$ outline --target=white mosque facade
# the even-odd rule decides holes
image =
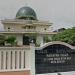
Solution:
[[[51,33],[52,27],[51,28],[52,25],[53,24],[46,21],[40,21],[38,20],[35,12],[32,8],[28,7],[23,7],[21,8],[20,8],[16,15],[16,18],[14,19],[8,19],[2,20],[2,24],[4,25],[4,30],[5,31],[1,32],[0,33],[4,34],[8,36],[8,35],[11,36],[11,35],[16,37],[17,41],[17,45],[27,45],[31,42],[35,43],[37,46],[40,46],[44,44],[45,43],[47,42],[44,40],[46,36],[51,36],[49,35],[57,34],[52,32]]]
[[[61,42],[55,42],[47,43],[47,42],[52,40],[51,37],[51,36],[56,34],[56,33],[51,31],[52,29],[52,27],[51,27],[53,23],[50,23],[46,21],[41,21],[37,19],[37,16],[35,12],[32,8],[28,7],[23,7],[21,8],[20,8],[16,15],[17,16],[13,19],[6,19],[1,21],[4,27],[4,31],[2,31],[1,30],[0,35],[3,35],[7,37],[13,36],[16,37],[16,45],[12,46],[10,44],[6,43],[4,43],[4,46],[0,47],[0,75],[14,75],[12,74],[17,75],[35,75],[41,73],[45,73],[45,75],[50,75],[49,73],[57,72],[58,71],[59,73],[61,68],[61,71],[68,71],[73,70],[73,72],[75,68],[74,65],[75,67],[75,61],[71,55],[70,53],[73,51],[74,53],[75,47],[72,46],[68,44]],[[55,59],[54,55],[55,55],[58,55],[58,59],[59,58],[61,58],[59,57],[61,54],[62,56],[62,52],[64,57],[61,56],[63,59],[58,60],[54,60]],[[69,65],[71,64],[68,62],[70,64],[67,64],[66,61],[68,61],[72,60],[70,59],[72,58],[73,65]],[[57,52],[53,55],[51,53],[54,52],[56,51]],[[62,66],[61,66],[58,64],[62,64]],[[56,69],[55,67],[54,65],[56,65]],[[52,58],[50,56],[52,55]],[[72,69],[71,67],[72,67],[74,67]],[[52,60],[49,59],[53,59],[53,60]],[[50,50],[51,52],[50,54]],[[65,51],[65,55],[64,53]],[[64,58],[65,58],[65,61],[64,59]],[[66,67],[66,63],[67,65]],[[69,66],[70,66],[71,66],[70,68]],[[65,64],[65,67],[64,65]],[[69,68],[71,69],[68,69]]]
[[[50,23],[46,21],[41,21],[37,19],[37,16],[35,12],[32,8],[28,7],[23,7],[21,8],[20,8],[16,15],[17,16],[13,19],[6,19],[1,21],[4,27],[4,31],[1,31],[0,34],[5,36],[7,37],[12,36],[16,37],[16,39],[17,45],[12,47],[11,48],[10,44],[5,44],[5,46],[0,47],[0,75],[11,75],[9,74],[14,75],[12,74],[19,75],[35,75],[35,47],[37,46],[41,46],[45,43],[47,42],[43,39],[47,36],[49,36],[57,33],[50,32],[52,31],[51,30],[52,23]],[[35,44],[32,44],[33,43]]]

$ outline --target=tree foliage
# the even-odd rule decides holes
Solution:
[[[5,36],[2,34],[0,34],[0,44],[1,46],[4,45],[5,40]]]
[[[60,32],[53,36],[52,39],[54,41],[62,41],[72,45],[75,46],[75,27],[72,27],[74,28],[64,30],[63,32]]]
[[[16,37],[12,36],[8,36],[10,37],[6,38],[6,43],[10,43],[12,46],[15,45],[16,39]]]
[[[44,35],[44,42],[46,43],[51,41],[51,37],[46,35],[45,37]]]

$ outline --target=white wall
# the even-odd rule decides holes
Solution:
[[[36,39],[36,43],[41,46],[43,45],[43,35],[37,35]]]
[[[31,75],[35,75],[35,45],[33,44],[28,45],[30,46],[18,47],[0,47],[0,72],[3,71],[13,71],[18,70],[16,71],[21,70],[26,70],[27,69],[28,70],[29,68]],[[7,67],[6,68],[6,66],[7,66]]]
[[[15,35],[17,40],[17,44],[19,45],[23,45],[23,35],[21,34],[22,35],[19,34],[17,35]]]

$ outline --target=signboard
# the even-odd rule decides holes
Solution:
[[[61,72],[71,71],[75,71],[75,60],[74,56],[75,58],[75,54],[72,50],[72,49],[64,45],[60,44],[52,44],[54,45],[50,45],[42,49],[38,50],[35,51],[35,60],[36,72],[37,74],[46,73]]]
[[[65,54],[46,54],[45,58],[42,60],[45,62],[49,62],[50,64],[53,63],[66,63],[66,61],[70,61],[71,60],[71,56],[67,53]]]

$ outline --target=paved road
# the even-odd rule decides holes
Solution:
[[[75,75],[75,71],[71,72],[64,72],[59,74],[55,73],[51,73],[43,74],[36,74],[39,75]]]

